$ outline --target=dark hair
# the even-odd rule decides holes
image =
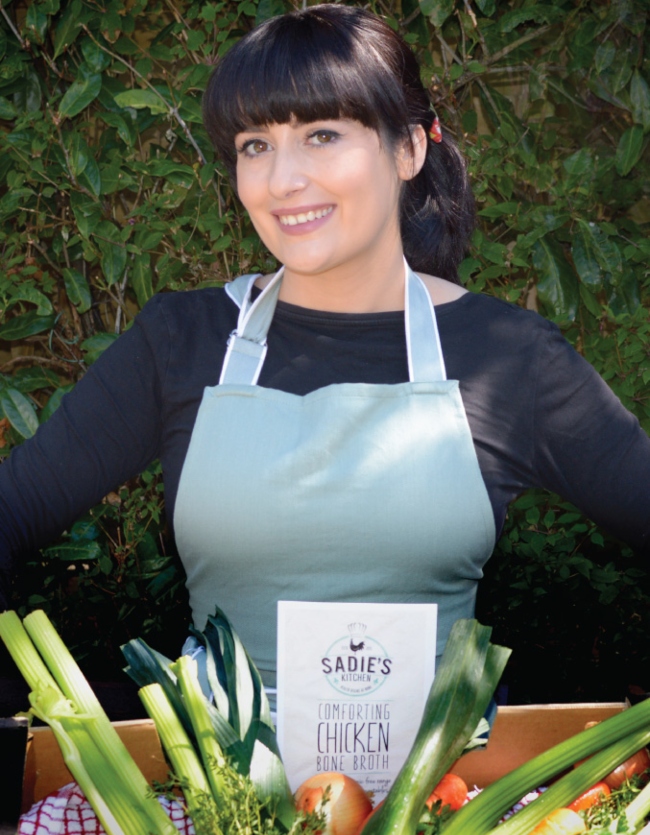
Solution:
[[[411,126],[421,125],[427,133],[427,155],[421,172],[403,186],[400,208],[400,223],[404,252],[412,268],[458,282],[457,267],[463,258],[474,223],[474,205],[462,156],[444,128],[441,143],[434,143],[428,136],[433,117],[428,95],[421,81],[418,63],[405,41],[377,16],[362,9],[326,3],[269,19],[238,41],[218,63],[209,81],[203,100],[205,126],[216,150],[234,182],[236,165],[235,134],[259,125],[343,118],[353,119],[374,130],[393,150],[399,142],[411,141]]]

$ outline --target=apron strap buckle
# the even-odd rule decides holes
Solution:
[[[248,339],[240,335],[234,329],[229,336],[219,385],[230,382],[239,382],[243,379],[251,379],[251,385],[256,385],[267,353],[267,342],[266,338],[259,342]]]

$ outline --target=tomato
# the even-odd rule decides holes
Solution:
[[[326,824],[323,831],[324,835],[357,835],[372,810],[372,804],[366,792],[358,782],[348,776],[335,772],[324,772],[313,776],[304,782],[295,793],[296,809],[306,812],[321,811],[325,814]],[[323,802],[327,791],[327,802]]]
[[[567,808],[561,808],[554,811],[537,825],[529,835],[579,835],[587,831],[585,822],[580,815],[576,812]]]
[[[457,811],[464,803],[468,792],[468,788],[462,778],[451,772],[445,774],[426,801],[426,806],[430,809],[439,799],[441,802],[441,809],[449,805],[453,811]]]
[[[597,783],[578,797],[573,802],[568,805],[568,808],[577,812],[587,809],[600,802],[611,794],[610,787],[603,781]]]

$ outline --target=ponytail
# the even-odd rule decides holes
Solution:
[[[467,174],[465,162],[457,146],[444,129],[441,142],[436,143],[428,135],[429,125],[423,126],[427,132],[427,151],[424,164],[417,176],[405,184],[400,207],[400,225],[405,256],[413,270],[438,276],[459,284],[458,266],[463,259],[474,227],[475,218],[474,201]]]

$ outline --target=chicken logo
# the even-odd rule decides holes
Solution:
[[[356,653],[365,648],[365,642],[363,639],[366,629],[366,625],[362,623],[353,623],[348,625],[348,630],[351,636],[350,639],[349,647],[351,651]]]
[[[321,661],[321,669],[331,686],[340,693],[352,696],[365,696],[377,690],[384,682],[392,669],[392,660],[384,648],[378,641],[367,634],[367,624],[359,622],[355,622],[347,624],[347,632],[331,644]]]

